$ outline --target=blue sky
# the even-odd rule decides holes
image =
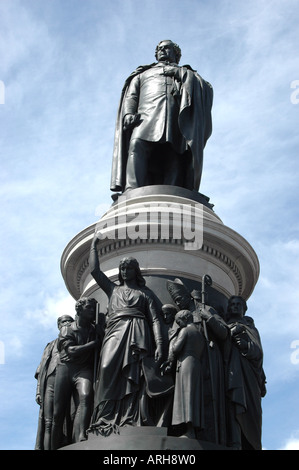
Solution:
[[[210,197],[216,213],[224,223],[247,239],[258,255],[261,267],[260,279],[248,303],[248,315],[253,317],[262,337],[269,394],[263,399],[263,448],[268,449],[299,449],[299,341],[298,288],[299,282],[298,135],[299,95],[292,86],[299,80],[298,39],[298,1],[254,0],[243,2],[235,0],[142,0],[83,0],[0,0],[1,58],[0,77],[5,93],[0,105],[0,132],[1,170],[0,179],[1,223],[0,368],[0,449],[34,449],[38,414],[35,398],[36,383],[34,374],[46,344],[57,336],[56,318],[63,313],[74,314],[74,300],[69,296],[60,272],[60,257],[67,243],[80,231],[97,220],[99,214],[111,206],[109,185],[115,121],[120,92],[126,77],[139,65],[153,62],[155,45],[162,39],[173,39],[182,49],[182,62],[192,65],[214,87],[213,133],[206,147],[201,192]]]

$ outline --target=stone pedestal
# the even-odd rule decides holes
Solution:
[[[93,296],[100,304],[101,311],[105,312],[107,301],[106,295],[98,288],[89,272],[88,260],[90,245],[95,231],[100,230],[104,237],[98,245],[101,268],[112,281],[117,281],[119,261],[124,257],[133,256],[138,260],[142,273],[146,280],[147,286],[155,292],[161,304],[172,302],[166,287],[167,279],[180,278],[190,290],[201,289],[201,279],[204,274],[210,275],[214,283],[208,289],[208,303],[220,312],[225,311],[228,298],[232,295],[240,295],[247,300],[253,291],[259,275],[259,264],[257,256],[250,244],[240,235],[225,225],[214,211],[207,198],[198,193],[171,186],[149,186],[134,190],[122,195],[101,218],[98,222],[84,229],[72,239],[64,250],[61,261],[61,270],[67,289],[76,300],[81,296]]]
[[[102,238],[97,245],[101,269],[113,282],[118,281],[118,267],[121,259],[131,256],[137,259],[147,286],[156,294],[158,304],[174,303],[167,289],[167,280],[181,279],[190,291],[194,289],[201,290],[202,276],[208,274],[212,279],[212,285],[207,288],[207,304],[212,306],[222,315],[226,310],[228,298],[233,295],[241,295],[246,301],[253,291],[259,275],[259,262],[254,250],[242,236],[223,224],[206,197],[198,193],[171,186],[151,186],[129,191],[119,196],[99,221],[84,229],[73,238],[66,247],[61,258],[61,270],[67,289],[76,300],[82,296],[94,297],[100,303],[100,311],[106,313],[107,297],[90,275],[88,262],[90,246],[95,232],[101,233]],[[120,435],[112,435],[107,438],[91,435],[88,440],[65,448],[82,450],[95,449],[157,449],[219,449],[212,443],[202,443],[197,440],[167,436],[165,428],[143,428],[120,429]]]
[[[112,451],[128,451],[130,455],[134,455],[134,451],[139,451],[143,450],[152,451],[188,451],[211,450],[230,450],[226,447],[203,441],[181,437],[167,436],[167,428],[146,426],[142,427],[125,426],[120,428],[118,434],[114,433],[106,437],[94,434],[89,434],[88,440],[63,447],[59,450],[89,450]]]

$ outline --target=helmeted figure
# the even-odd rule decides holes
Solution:
[[[113,158],[111,184],[111,191],[121,191],[153,184],[161,184],[178,186],[198,191],[201,178],[203,158],[203,150],[212,131],[211,110],[213,98],[213,91],[211,85],[207,82],[194,70],[188,65],[180,67],[179,62],[181,54],[180,48],[170,40],[159,42],[156,51],[157,63],[138,67],[127,79],[123,88],[117,117]]]

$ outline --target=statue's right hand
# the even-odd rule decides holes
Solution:
[[[128,114],[124,116],[123,125],[123,129],[126,130],[134,126],[136,122],[136,115],[132,114]]]
[[[96,230],[94,234],[93,240],[92,241],[92,245],[95,246],[98,242],[104,238],[104,236],[101,232],[100,230]]]
[[[231,335],[234,336],[238,335],[238,334],[242,333],[243,329],[244,328],[240,325],[238,324],[231,326]]]
[[[41,406],[41,402],[42,404],[41,399],[41,395],[39,394],[36,395],[36,400],[35,400],[38,405]]]

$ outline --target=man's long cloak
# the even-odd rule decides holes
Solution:
[[[211,111],[213,99],[213,90],[210,84],[204,80],[198,73],[186,64],[183,80],[181,83],[180,94],[179,127],[181,132],[192,152],[192,158],[194,178],[194,182],[193,189],[198,191],[201,178],[203,159],[203,150],[208,139],[212,132],[212,124]],[[123,102],[131,80],[137,75],[152,67],[157,64],[152,64],[138,67],[128,78],[125,83],[122,92],[118,110],[115,132],[114,147],[112,166],[111,183],[110,187],[112,191],[124,191],[126,180],[126,168],[130,138],[130,131],[123,131]]]

